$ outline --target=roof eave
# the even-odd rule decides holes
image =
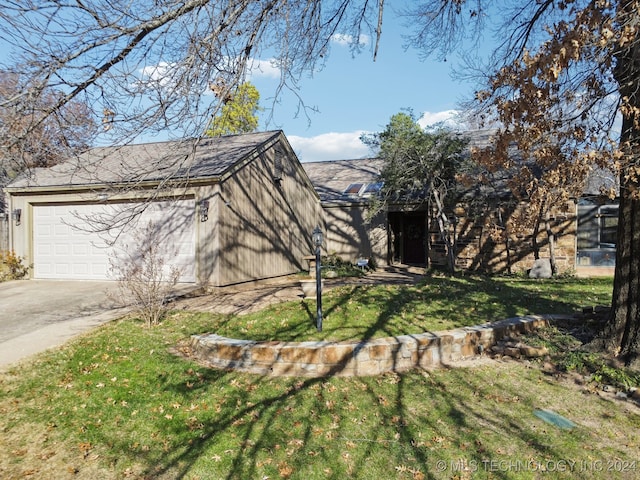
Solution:
[[[177,179],[164,182],[160,179],[132,183],[124,182],[101,183],[77,185],[71,184],[47,185],[44,186],[4,187],[4,191],[11,195],[27,194],[50,193],[64,192],[65,193],[83,192],[99,190],[119,190],[134,186],[145,189],[150,189],[158,187],[162,183],[167,186],[172,187],[176,187],[181,185],[196,186],[210,185],[223,181],[219,175],[214,177],[203,177],[187,179]]]

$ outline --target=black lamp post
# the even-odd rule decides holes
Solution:
[[[312,238],[315,249],[316,263],[315,261],[316,275],[316,288],[317,310],[317,331],[322,332],[322,303],[321,280],[321,248],[323,241],[323,234],[319,226],[316,226],[312,233]]]

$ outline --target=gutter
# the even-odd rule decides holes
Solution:
[[[68,184],[61,184],[38,186],[12,187],[5,187],[6,192],[12,195],[28,195],[40,193],[56,193],[61,192],[65,193],[82,192],[94,192],[101,189],[123,189],[133,187],[141,188],[149,190],[154,188],[160,186],[162,180],[150,180],[133,183],[107,183],[78,185]],[[173,180],[166,182],[166,186],[174,188],[185,184],[188,186],[199,186],[220,183],[222,179],[219,175],[215,177],[211,177],[192,179],[186,178]]]

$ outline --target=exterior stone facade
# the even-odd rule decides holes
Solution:
[[[496,227],[499,223],[491,211],[485,215],[468,215],[464,205],[459,205],[455,212],[457,220],[456,231],[457,248],[456,257],[456,267],[465,270],[486,273],[513,273],[525,271],[531,268],[535,260],[533,238],[531,231],[523,235],[513,234],[506,236],[504,232],[496,236]],[[555,238],[555,258],[559,273],[571,273],[575,270],[576,248],[576,204],[570,200],[563,209],[551,218],[550,226]],[[429,232],[430,239],[429,260],[432,265],[446,265],[446,252],[435,221],[431,221]],[[542,227],[537,237],[540,256],[548,258],[550,254],[549,243],[546,233]],[[528,203],[520,203],[511,215],[527,216]]]

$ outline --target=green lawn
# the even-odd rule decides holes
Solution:
[[[321,379],[273,378],[207,369],[170,353],[179,340],[210,328],[212,317],[176,313],[159,326],[149,329],[132,319],[116,321],[0,375],[0,478],[151,479],[335,479],[514,478],[637,478],[640,441],[640,415],[637,405],[604,397],[543,372],[534,364],[501,362],[478,366],[366,378],[337,378]],[[512,315],[520,313],[513,304],[505,313],[498,298],[525,295],[520,283],[488,280],[489,287],[502,289],[489,296],[496,306],[478,305],[474,311]],[[433,296],[463,302],[456,281],[439,280],[425,288]],[[379,312],[388,311],[390,298],[405,298],[401,287],[390,297],[366,297],[364,288],[355,302]],[[576,428],[565,431],[534,416],[535,409],[550,409],[578,424]],[[525,299],[527,304],[573,305],[556,287],[559,299],[542,299],[536,291],[543,283],[529,283],[534,288]],[[576,301],[596,295],[578,281]],[[416,299],[415,309],[405,309],[405,319],[420,307]],[[245,319],[224,317],[228,323]],[[566,290],[574,290],[574,283],[568,281]],[[377,310],[363,300],[379,304]],[[370,330],[387,331],[374,325]]]
[[[224,316],[203,315],[200,319],[209,318],[208,329],[223,336],[266,341],[346,340],[383,337],[442,330],[485,323],[521,315],[551,313],[573,313],[585,306],[610,305],[612,289],[612,278],[586,279],[562,279],[543,281],[518,278],[493,278],[467,276],[458,278],[442,277],[431,277],[415,286],[384,285],[380,286],[345,286],[332,289],[323,296],[323,333],[316,332],[316,300],[278,304],[260,312],[239,318]],[[192,318],[188,313],[184,318]]]

